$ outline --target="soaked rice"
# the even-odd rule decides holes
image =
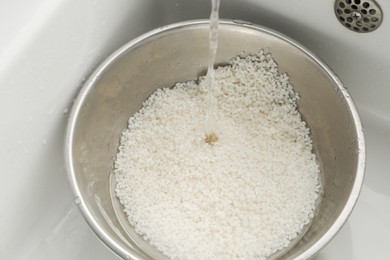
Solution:
[[[146,100],[142,108],[129,119],[128,129],[123,132],[115,163],[116,193],[122,204],[131,224],[147,241],[171,259],[264,259],[277,251],[289,245],[312,219],[319,190],[319,168],[312,150],[312,142],[309,136],[309,130],[297,110],[298,95],[294,91],[287,75],[279,73],[277,65],[269,54],[261,52],[257,55],[233,58],[228,66],[220,67],[215,71],[217,110],[213,112],[218,120],[212,127],[214,142],[207,142],[205,120],[206,85],[204,76],[197,81],[178,83],[172,88],[159,89]]]

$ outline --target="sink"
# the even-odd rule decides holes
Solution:
[[[157,27],[184,20],[208,18],[210,10],[210,1],[172,0],[119,0],[115,1],[103,0],[70,1],[60,0],[37,0],[32,4],[26,0],[5,0],[0,3],[0,88],[0,139],[2,168],[0,190],[0,232],[0,259],[119,259],[103,245],[90,229],[79,212],[68,184],[63,161],[63,141],[65,126],[71,104],[82,84],[94,68],[116,49],[133,38]],[[388,242],[390,238],[390,195],[388,170],[390,166],[390,89],[386,73],[390,67],[390,47],[389,21],[385,16],[390,13],[390,2],[379,0],[385,19],[377,30],[370,33],[357,33],[344,28],[334,15],[333,1],[292,0],[288,1],[222,0],[220,17],[224,18],[242,20],[272,28],[296,40],[316,54],[332,68],[348,89],[359,111],[365,130],[367,152],[366,175],[360,198],[349,220],[338,234],[314,259],[318,260],[339,259],[388,259]]]

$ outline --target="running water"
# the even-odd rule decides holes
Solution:
[[[217,101],[215,95],[214,63],[215,63],[218,41],[218,34],[219,12],[220,0],[211,0],[212,6],[210,18],[209,41],[209,53],[208,68],[206,76],[207,91],[206,102],[206,126],[205,143],[212,144],[218,140],[218,135],[214,132],[216,119]]]

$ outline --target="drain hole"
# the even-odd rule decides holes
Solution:
[[[375,0],[335,0],[334,5],[334,12],[337,18],[342,25],[347,28],[353,31],[363,33],[370,32],[375,30],[379,27],[383,20],[383,14],[381,8]]]

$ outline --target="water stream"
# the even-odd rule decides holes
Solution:
[[[212,7],[211,10],[210,19],[209,42],[209,53],[208,68],[206,76],[207,91],[206,102],[206,134],[205,141],[210,144],[211,144],[218,140],[218,136],[215,132],[215,123],[217,122],[216,117],[217,103],[215,91],[214,67],[216,56],[218,44],[218,34],[219,12],[220,0],[211,0]]]

